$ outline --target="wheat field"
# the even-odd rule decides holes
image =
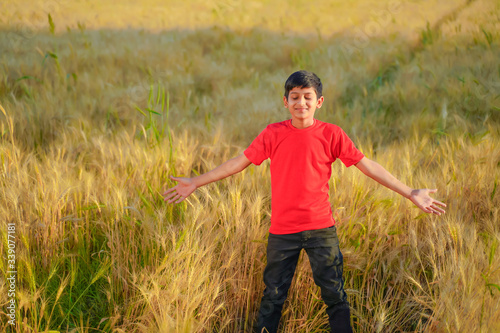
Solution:
[[[344,259],[344,275],[355,332],[500,332],[500,188],[500,2],[493,0],[459,1],[368,1],[198,0],[184,1],[122,1],[118,4],[99,1],[35,0],[24,2],[8,0],[0,4],[0,267],[0,332],[251,332],[264,286],[262,280],[270,215],[270,178],[268,161],[215,184],[206,185],[180,205],[166,205],[161,194],[171,184],[168,175],[186,176],[200,174],[241,153],[267,124],[289,118],[282,105],[283,83],[297,69],[313,70],[323,80],[325,101],[316,118],[340,125],[366,156],[378,162],[410,187],[437,188],[436,198],[448,205],[445,216],[426,216],[409,202],[339,162],[334,162],[330,196]],[[329,332],[329,327],[318,287],[314,283],[306,255],[300,260],[282,317],[282,332]],[[12,299],[12,273],[16,276]]]

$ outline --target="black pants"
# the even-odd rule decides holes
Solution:
[[[343,257],[340,251],[335,225],[328,228],[283,235],[269,234],[267,249],[267,265],[264,272],[265,289],[260,308],[257,322],[258,332],[277,332],[282,310],[296,267],[300,252],[303,248],[307,252],[311,266],[315,283],[321,288],[322,299],[327,305],[326,311],[329,316],[329,320],[332,332],[337,333],[351,332],[349,303],[347,301],[347,296],[344,290],[344,282],[342,278],[343,268]]]

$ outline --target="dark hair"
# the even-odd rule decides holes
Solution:
[[[296,87],[303,88],[314,88],[318,99],[322,96],[322,85],[321,81],[317,75],[311,72],[303,70],[292,73],[285,83],[285,91],[284,95],[288,100],[288,95],[291,90]]]

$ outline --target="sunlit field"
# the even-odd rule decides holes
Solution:
[[[118,2],[50,0],[8,1],[0,3],[0,270],[0,332],[251,332],[262,293],[271,197],[269,163],[247,168],[242,173],[201,188],[180,205],[166,205],[161,194],[172,184],[168,175],[198,175],[241,153],[267,124],[290,118],[282,103],[283,83],[292,72],[303,68],[317,73],[324,83],[325,104],[316,114],[318,119],[341,126],[366,156],[378,162],[406,184],[416,188],[438,188],[435,198],[448,204],[445,216],[424,215],[412,203],[338,161],[333,166],[330,193],[344,260],[344,275],[355,332],[500,332],[500,2],[493,0],[459,1],[287,1],[283,0],[229,1],[122,1]],[[312,277],[307,255],[301,257],[282,317],[282,332],[330,332],[324,305]],[[16,300],[14,314],[7,307]]]

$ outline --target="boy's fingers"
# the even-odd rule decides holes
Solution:
[[[176,195],[171,196],[168,201],[168,203],[172,203],[176,201],[179,197],[181,195],[177,194],[174,194]]]
[[[434,203],[443,207],[446,207],[446,204],[442,202],[435,200],[435,202]]]
[[[167,195],[169,193],[173,192],[175,189],[175,187],[174,187],[167,189],[163,194],[163,195]]]
[[[166,197],[170,197],[175,193],[172,191],[167,191],[163,193],[163,196]]]
[[[430,207],[435,211],[439,212],[440,213],[445,213],[445,210],[442,209],[438,207],[433,205],[433,206]]]
[[[428,206],[430,207],[426,207],[427,213],[436,213],[432,206]]]
[[[174,192],[172,193],[171,193],[165,196],[164,200],[166,201],[169,200],[178,195],[178,193]]]
[[[186,198],[181,196],[175,203],[176,203],[176,204],[181,202]]]
[[[446,213],[446,211],[445,210],[438,207],[434,207],[434,211],[435,210],[441,213],[442,214]]]

